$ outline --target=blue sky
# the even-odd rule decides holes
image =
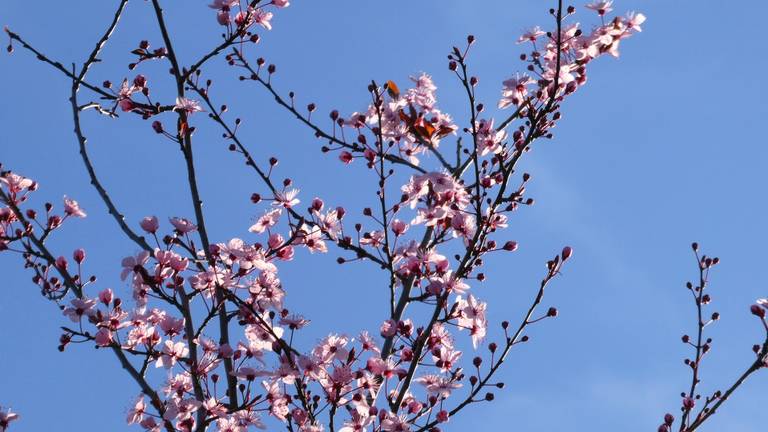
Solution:
[[[689,2],[617,0],[616,11],[638,10],[649,16],[642,33],[623,43],[620,60],[605,58],[592,65],[588,85],[567,101],[554,140],[539,142],[522,167],[534,176],[528,192],[537,202],[512,218],[508,235],[521,243],[520,251],[486,260],[489,279],[476,293],[489,302],[491,322],[518,318],[534,292],[547,258],[567,243],[575,248],[574,259],[544,301],[559,308],[561,316],[534,329],[531,343],[514,350],[500,378],[508,384],[492,404],[478,404],[452,420],[446,430],[497,430],[510,425],[526,431],[621,429],[628,432],[655,430],[665,412],[676,409],[689,377],[682,360],[688,353],[678,337],[693,330],[694,312],[684,283],[697,275],[689,244],[694,240],[723,260],[712,276],[714,307],[723,317],[711,331],[715,346],[704,367],[704,389],[712,390],[731,382],[752,360],[751,346],[763,337],[748,308],[755,298],[768,296],[763,272],[767,239],[763,186],[768,179],[764,124],[768,112],[763,74],[768,62],[760,53],[767,3]],[[498,98],[501,82],[520,68],[515,40],[524,27],[549,24],[549,1],[465,1],[313,2],[298,0],[275,16],[273,29],[251,53],[277,63],[276,87],[295,91],[301,103],[316,102],[322,115],[335,107],[344,113],[365,109],[369,80],[402,82],[422,71],[434,75],[441,109],[466,122],[463,92],[445,65],[445,55],[469,33],[478,37],[470,67],[480,79],[479,98],[491,107]],[[62,314],[39,295],[14,256],[0,255],[3,294],[0,304],[0,405],[12,406],[25,417],[12,430],[124,430],[124,411],[137,391],[110,354],[75,345],[62,354],[56,348]],[[13,56],[0,55],[0,79],[5,88],[0,111],[0,162],[42,184],[36,199],[58,202],[65,193],[78,199],[90,217],[70,224],[51,243],[60,251],[86,247],[89,266],[103,285],[126,291],[118,277],[120,258],[136,251],[134,245],[122,238],[89,184],[77,152],[68,101],[69,81],[19,48]],[[374,201],[375,182],[360,162],[344,170],[334,156],[323,156],[313,135],[275,105],[262,88],[237,82],[236,74],[219,59],[205,70],[215,78],[215,97],[244,119],[243,136],[260,160],[278,156],[282,175],[291,176],[306,198],[321,194],[329,203],[344,204],[353,215]],[[154,135],[146,122],[125,116],[118,123],[89,113],[83,120],[95,165],[129,222],[148,215],[192,215],[178,148]],[[384,277],[365,264],[337,266],[334,251],[326,256],[302,254],[280,270],[292,307],[314,320],[304,336],[307,345],[328,332],[376,328],[385,314]],[[61,62],[82,62],[112,13],[114,2],[58,1],[36,11],[26,2],[7,0],[0,11],[0,21]],[[198,129],[196,152],[212,237],[220,241],[242,235],[257,212],[247,199],[261,188],[257,180],[227,148],[213,124]],[[148,2],[133,1],[90,81],[122,80],[131,51],[144,38],[161,45]],[[205,1],[165,1],[179,56],[187,64],[215,42],[220,31]],[[731,399],[705,430],[759,431],[768,377],[760,373]],[[143,70],[159,99],[173,101],[164,65],[150,64]],[[591,12],[580,9],[579,21],[592,22]],[[351,318],[338,320],[340,309]]]

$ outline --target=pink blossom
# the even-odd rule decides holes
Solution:
[[[368,350],[376,352],[380,352],[380,350],[376,343],[367,331],[363,331],[359,334],[358,339],[361,344],[361,346],[364,351]]]
[[[93,309],[96,304],[96,300],[85,298],[75,298],[70,301],[71,306],[64,309],[63,313],[73,322],[80,322],[83,316],[90,317],[96,312]]]
[[[156,362],[156,367],[164,367],[165,369],[169,369],[175,365],[178,360],[184,357],[188,354],[189,350],[184,342],[174,342],[170,340],[166,340],[163,345],[161,354]]]
[[[149,258],[149,252],[145,251],[140,251],[136,256],[123,258],[121,264],[123,268],[120,276],[121,280],[125,280],[129,274],[132,274],[137,266],[142,266],[148,262]]]
[[[275,7],[282,8],[288,7],[290,4],[289,0],[272,0],[272,3]]]
[[[247,231],[258,233],[262,233],[268,228],[274,226],[280,218],[283,210],[278,208],[278,209],[271,210],[266,213],[257,220],[255,224],[254,223]]]
[[[646,16],[641,13],[629,12],[626,17],[625,22],[628,28],[634,30],[638,32],[642,31],[641,25],[646,21]]]
[[[0,182],[6,185],[11,193],[17,193],[26,189],[28,189],[34,185],[34,182],[30,179],[24,177],[14,173],[10,172],[0,176]]]
[[[260,25],[268,30],[273,29],[270,22],[273,16],[273,13],[265,11],[259,8],[260,9],[256,9],[253,15],[253,19],[255,23]],[[286,5],[287,7],[287,2]]]
[[[175,318],[167,314],[160,323],[160,327],[163,331],[166,336],[171,337],[178,335],[183,331],[185,322],[184,318]]]
[[[346,347],[349,341],[348,337],[331,334],[322,340],[319,345],[314,348],[313,355],[325,362],[330,362],[334,360],[345,361],[349,352]]]
[[[198,102],[193,100],[182,97],[177,97],[176,101],[175,110],[185,112],[188,114],[192,114],[196,112],[204,111]]]
[[[391,337],[395,335],[397,331],[397,323],[390,319],[383,322],[380,328],[380,332],[383,337]]]
[[[310,321],[300,315],[294,314],[289,316],[280,318],[279,324],[287,326],[293,330],[297,330],[302,328],[307,325]]]
[[[70,199],[66,196],[64,196],[64,209],[66,214],[70,216],[83,218],[86,217],[86,213],[80,208],[78,202],[74,200]]]
[[[384,419],[381,423],[381,430],[388,432],[406,432],[410,431],[410,428],[407,417],[403,415],[397,416],[392,415]]]
[[[403,234],[408,230],[409,226],[407,223],[398,219],[394,219],[391,223],[391,228],[393,232],[396,236],[399,236]]]
[[[209,5],[210,8],[224,10],[228,10],[239,4],[241,2],[238,0],[214,0],[212,1],[214,2]]]
[[[609,12],[613,11],[612,6],[613,1],[595,1],[595,2],[585,5],[586,8],[596,11],[600,16],[602,16]]]
[[[99,301],[105,305],[109,305],[112,302],[113,298],[113,291],[109,288],[103,289],[105,290],[100,291],[98,295]]]
[[[113,334],[109,329],[105,328],[100,328],[97,332],[95,336],[94,335],[95,343],[99,346],[104,347],[108,346],[112,343],[113,339]]]
[[[526,100],[528,93],[528,86],[534,83],[534,81],[529,75],[517,73],[513,78],[503,81],[502,97],[498,104],[498,108],[505,109],[511,105],[518,106],[522,105]]]
[[[170,222],[179,233],[184,234],[195,231],[197,230],[197,226],[192,223],[192,222],[185,218],[174,217],[169,219]]]
[[[159,226],[158,218],[154,216],[149,216],[144,218],[140,222],[140,227],[148,233],[153,234],[158,230]]]
[[[142,419],[146,410],[146,406],[143,395],[139,395],[135,401],[133,407],[128,411],[128,415],[126,421],[129,424],[139,423]]]
[[[301,202],[295,197],[298,195],[299,191],[298,189],[291,189],[286,191],[278,192],[275,195],[275,200],[273,203],[274,206],[281,206],[286,208],[290,208],[296,205]]]
[[[518,38],[517,42],[518,44],[526,42],[534,42],[540,37],[546,34],[546,32],[542,31],[539,26],[536,26],[526,31]]]
[[[239,378],[244,379],[248,381],[253,381],[259,377],[270,376],[269,372],[251,367],[243,366],[234,371],[233,375]]]
[[[447,377],[440,375],[426,375],[413,380],[416,382],[424,386],[429,393],[438,396],[442,398],[446,398],[450,396],[452,390],[457,389],[462,387],[463,385]]]

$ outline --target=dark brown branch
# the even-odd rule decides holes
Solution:
[[[188,123],[187,114],[182,110],[177,111],[179,117],[177,138],[180,144],[185,159],[189,186],[199,234],[206,259],[210,265],[215,266],[215,262],[210,250],[210,244],[205,223],[201,200],[198,188],[193,156],[191,133]],[[176,80],[177,96],[183,99],[185,81],[179,67],[179,63],[164,20],[162,9],[158,0],[153,0],[152,2],[159,28],[168,52],[168,58],[172,66],[172,71]],[[220,345],[229,345],[229,323],[225,306],[223,288],[217,285],[215,295],[219,308]],[[237,378],[233,375],[234,369],[232,358],[225,358],[224,362],[227,385],[228,404],[230,409],[236,409],[238,405],[237,384]],[[202,424],[202,418],[197,424]]]

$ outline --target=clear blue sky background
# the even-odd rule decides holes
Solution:
[[[508,386],[493,403],[478,405],[452,420],[447,430],[620,430],[629,432],[655,430],[665,411],[676,410],[690,375],[681,360],[689,353],[678,338],[694,329],[694,310],[683,284],[697,273],[688,244],[695,240],[724,261],[711,278],[715,306],[724,318],[710,332],[716,344],[704,367],[704,390],[728,384],[753,360],[750,348],[763,334],[747,308],[756,297],[768,296],[764,276],[766,247],[764,186],[767,182],[765,137],[766,97],[763,23],[768,7],[765,3],[618,0],[616,10],[640,10],[649,17],[643,33],[623,43],[621,60],[603,59],[592,65],[589,85],[567,101],[555,141],[541,142],[522,166],[535,177],[529,191],[538,203],[514,217],[507,235],[522,244],[518,253],[488,260],[488,281],[476,292],[489,302],[491,322],[519,317],[542,274],[544,261],[566,243],[576,249],[573,261],[545,299],[562,311],[559,319],[534,328],[532,342],[514,351],[501,375]],[[365,108],[369,79],[404,81],[422,70],[435,76],[441,108],[466,123],[466,109],[459,85],[446,68],[445,54],[471,32],[478,38],[470,67],[480,77],[479,96],[489,106],[496,105],[501,81],[519,69],[520,47],[513,43],[525,26],[551,23],[546,12],[552,2],[537,0],[468,2],[451,0],[368,2],[295,0],[290,8],[275,14],[274,29],[253,52],[278,64],[277,88],[296,91],[300,102],[316,101],[322,116],[334,107],[346,113]],[[0,255],[0,342],[0,405],[11,405],[25,417],[12,430],[125,430],[124,412],[137,391],[110,354],[79,345],[57,353],[58,326],[65,323],[59,311],[41,297],[14,256]],[[128,296],[118,277],[121,257],[135,252],[135,246],[121,237],[86,178],[73,135],[68,101],[69,81],[19,48],[13,56],[1,55],[0,160],[8,167],[38,180],[42,186],[35,199],[58,202],[65,193],[79,200],[90,216],[62,230],[51,244],[67,255],[78,246],[87,248],[89,269],[98,273],[100,283]],[[243,136],[261,161],[274,154],[281,159],[280,174],[293,176],[305,201],[320,193],[329,203],[346,205],[354,216],[374,199],[375,184],[360,162],[345,170],[333,156],[321,156],[318,142],[256,85],[239,83],[221,59],[206,70],[216,78],[214,97],[244,119]],[[84,125],[97,169],[130,223],[149,215],[192,215],[178,148],[154,134],[147,123],[127,115],[115,122],[87,113]],[[327,332],[376,328],[385,314],[385,284],[372,265],[335,266],[336,253],[309,256],[303,252],[281,270],[291,307],[314,319],[304,336],[307,345]],[[22,1],[6,0],[0,10],[0,21],[61,62],[82,62],[111,15],[115,1],[47,2],[43,8]],[[243,235],[257,211],[248,201],[250,193],[262,190],[258,180],[227,150],[216,126],[198,122],[197,157],[212,236],[219,241]],[[161,46],[148,3],[134,0],[90,81],[121,81],[131,58],[128,52],[143,38]],[[216,43],[220,30],[206,1],[164,1],[180,57],[187,63]],[[764,430],[765,373],[744,385],[706,430],[744,432]],[[163,102],[173,102],[165,65],[153,64],[142,70]],[[588,23],[596,17],[582,9],[579,19]]]

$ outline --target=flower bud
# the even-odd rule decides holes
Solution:
[[[312,201],[312,210],[319,211],[323,210],[324,204],[324,203],[322,199],[318,198],[314,198]]]
[[[99,300],[105,305],[109,305],[112,302],[113,298],[113,292],[111,289],[107,288],[107,289],[102,290],[98,295]]]
[[[665,425],[670,426],[673,424],[675,419],[673,415],[669,413],[667,413],[666,415],[665,413],[664,419]]]
[[[342,151],[339,155],[339,160],[346,164],[350,164],[353,160],[353,156],[350,152],[346,151]]]
[[[569,259],[572,255],[572,248],[569,246],[567,246],[563,248],[561,256],[562,257],[562,261],[564,262]]]
[[[84,249],[81,248],[77,249],[73,252],[73,260],[79,264],[83,262],[85,258],[85,253]]]
[[[504,250],[509,251],[513,251],[517,250],[518,246],[518,245],[516,241],[508,241],[504,244],[503,248]]]
[[[140,225],[142,229],[148,233],[153,234],[158,230],[159,226],[158,219],[154,216],[149,216],[144,218],[140,221]]]

